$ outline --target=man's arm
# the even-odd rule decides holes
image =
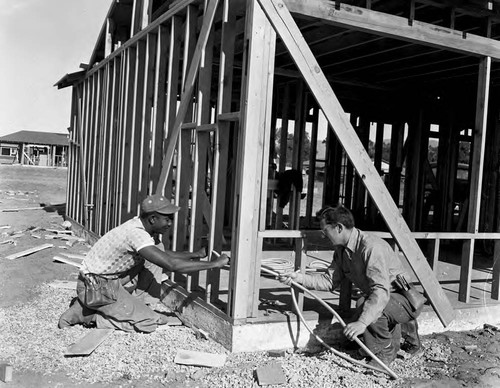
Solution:
[[[357,321],[351,322],[345,327],[343,332],[346,337],[351,340],[365,332],[367,326],[376,321],[382,313],[390,298],[390,287],[389,272],[386,261],[389,254],[393,254],[392,250],[388,250],[383,247],[377,245],[368,249],[364,253],[365,257],[363,259],[366,264],[366,275],[371,292],[364,302],[362,312]]]
[[[312,275],[293,272],[280,275],[279,280],[288,285],[290,284],[292,280],[311,290],[330,291],[334,291],[340,284],[342,275],[334,256],[334,258],[324,274],[318,274]]]
[[[183,273],[195,272],[209,269],[220,268],[228,264],[229,260],[227,255],[223,254],[215,260],[211,261],[191,261],[193,253],[189,253],[190,257],[185,257],[189,255],[182,255],[182,252],[178,252],[178,255],[170,255],[169,252],[165,252],[154,246],[148,246],[139,250],[139,254],[147,260],[163,268],[168,271]]]
[[[165,254],[166,252],[170,257],[187,260],[190,259],[199,259],[203,258],[207,256],[206,249],[202,248],[197,251],[193,252],[183,251],[176,252],[178,251],[165,250]]]

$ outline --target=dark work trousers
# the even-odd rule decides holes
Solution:
[[[401,337],[401,330],[403,325],[403,330],[406,340],[410,342],[410,338],[414,338],[418,342],[416,319],[420,313],[420,310],[414,311],[408,300],[402,295],[398,293],[391,293],[389,301],[382,314],[377,320],[368,326],[363,335],[365,344],[375,355],[380,354],[390,349],[395,353],[399,350],[399,344]],[[360,298],[357,303],[360,308],[364,302],[364,299]]]
[[[98,329],[110,328],[130,332],[136,331],[149,333],[155,331],[160,316],[153,309],[159,300],[161,287],[162,268],[146,260],[144,265],[138,266],[129,271],[128,275],[121,279],[121,284],[118,291],[117,301],[111,304],[92,309],[96,315],[93,318]],[[77,283],[77,293],[80,300],[84,306],[85,285],[80,277]]]

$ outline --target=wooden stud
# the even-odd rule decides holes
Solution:
[[[230,268],[230,315],[236,319],[245,319],[253,313],[252,306],[253,301],[249,299],[254,297],[254,281],[260,268],[260,257],[257,257],[257,234],[259,223],[259,207],[261,203],[262,163],[269,158],[260,152],[255,152],[264,141],[265,130],[270,128],[270,117],[272,106],[272,89],[274,62],[275,34],[264,13],[255,0],[247,2],[245,40],[248,45],[245,50],[244,67],[243,73],[246,77],[243,83],[242,97],[241,136],[239,140],[238,155],[240,155],[237,166],[236,199],[232,241],[233,264]]]
[[[319,119],[319,110],[317,106],[314,106],[312,122],[310,151],[309,160],[308,183],[306,201],[306,212],[305,223],[307,227],[311,227],[313,216],[312,214],[313,210],[314,191],[315,187],[316,173],[316,164],[317,142]]]
[[[234,55],[235,25],[236,16],[234,10],[234,3],[229,0],[224,0],[222,14],[221,55],[218,80],[217,110],[218,130],[215,134],[215,166],[216,184],[212,186],[213,193],[212,204],[212,217],[210,229],[209,252],[213,250],[221,253],[223,246],[223,234],[226,205],[226,183],[227,183],[230,130],[231,123],[228,119],[239,119],[239,112],[230,112],[232,92]],[[207,290],[210,286],[212,293],[209,301],[213,303],[217,299],[220,285],[220,270],[211,270],[207,275]]]
[[[469,209],[467,231],[470,233],[478,233],[481,200],[481,196],[485,145],[489,96],[491,61],[490,56],[480,60],[479,71],[476,113],[474,137],[474,148],[472,153],[470,179]],[[463,244],[460,279],[459,296],[459,301],[469,303],[474,250],[474,240],[468,240]]]
[[[199,68],[202,50],[205,48],[218,4],[219,0],[210,0],[204,17],[202,26],[195,50],[185,82],[181,100],[179,105],[175,122],[173,126],[167,149],[166,148],[162,170],[158,184],[156,188],[156,192],[162,192],[166,182],[167,175],[170,170],[174,153],[175,147],[182,123],[184,121],[186,113],[189,108],[196,78]]]

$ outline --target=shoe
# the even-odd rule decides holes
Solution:
[[[408,358],[418,357],[422,355],[424,351],[420,343],[420,341],[418,345],[412,344],[408,342],[406,342],[401,346],[401,350],[402,350],[410,356]]]
[[[74,298],[71,302],[69,308],[61,316],[58,323],[58,328],[62,329],[71,326],[78,324],[83,324],[89,327],[94,321],[95,314],[93,310],[91,310],[86,307],[82,305],[78,298]]]
[[[395,346],[392,342],[388,347],[384,348],[380,353],[375,354],[379,360],[383,362],[386,366],[388,366],[396,359],[397,353],[399,346]],[[371,359],[367,364],[371,366],[380,368],[380,364],[374,359]]]

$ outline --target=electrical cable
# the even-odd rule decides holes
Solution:
[[[369,356],[377,362],[383,369],[378,368],[354,359],[338,351],[327,344],[310,328],[302,314],[298,305],[293,288],[293,286],[309,294],[334,315],[344,329],[346,324],[336,311],[320,298],[312,292],[295,281],[291,280],[290,290],[294,307],[301,321],[310,333],[323,345],[339,357],[347,361],[359,366],[379,372],[387,374],[394,379],[398,378],[396,374],[368,349],[364,343],[359,338],[355,337],[353,339],[366,353]],[[261,272],[264,272],[276,278],[280,276],[280,273],[273,269],[283,270],[282,274],[292,271],[294,266],[289,260],[277,258],[279,259],[261,259]],[[264,268],[270,264],[274,269]],[[212,251],[217,256],[221,255],[215,251]],[[288,271],[283,271],[285,269]]]
[[[348,356],[334,349],[324,342],[318,335],[313,332],[306,322],[305,319],[301,313],[295,297],[293,287],[299,288],[307,293],[317,300],[321,304],[330,311],[339,322],[343,328],[347,327],[345,323],[335,310],[334,310],[325,302],[315,294],[298,283],[291,280],[290,289],[292,296],[292,300],[297,313],[300,319],[307,329],[316,339],[330,350],[336,355],[354,364],[379,372],[386,373],[394,379],[397,379],[397,375],[377,357],[373,354],[359,338],[355,337],[353,339],[363,350],[383,368],[383,370],[373,366],[363,363]],[[261,267],[261,271],[267,272],[267,273],[279,278],[279,274],[267,268]]]

